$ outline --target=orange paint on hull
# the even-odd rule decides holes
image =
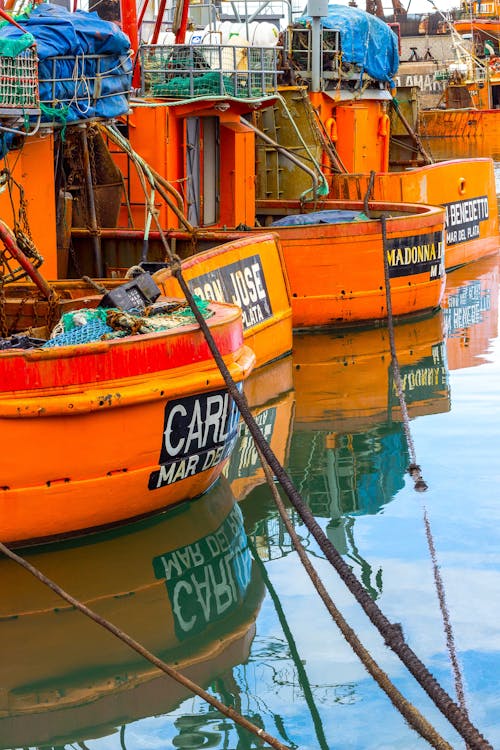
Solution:
[[[382,231],[380,220],[273,227],[280,239],[292,302],[292,318],[294,328],[341,326],[377,321],[387,317]],[[444,212],[440,209],[417,206],[404,206],[369,204],[372,211],[392,213],[387,220],[387,250],[393,315],[398,317],[433,310],[439,306],[444,289],[443,256],[443,230]],[[362,211],[364,207],[361,202],[347,204],[333,201],[321,201],[317,210],[345,208]],[[286,202],[292,212],[299,210],[297,203]],[[266,208],[272,208],[274,202],[266,202]]]
[[[284,275],[282,254],[275,235],[267,235],[246,237],[197,254],[183,261],[182,266],[183,275],[192,292],[203,298],[229,302],[241,306],[245,343],[255,352],[257,368],[290,352],[292,348],[292,315],[289,294]],[[155,273],[155,280],[166,296],[183,296],[180,287],[176,279],[167,271]]]
[[[215,676],[246,659],[254,633],[254,624],[264,593],[262,579],[251,563],[242,517],[227,482],[223,480],[204,497],[177,510],[80,543],[56,545],[29,553],[29,561],[78,599],[129,634],[199,684],[209,684]],[[0,664],[0,677],[5,699],[0,716],[2,747],[50,747],[95,738],[98,733],[106,736],[127,716],[130,721],[171,710],[189,696],[186,688],[166,678],[154,667],[62,600],[6,557],[0,561],[3,594],[0,606],[0,638],[10,645]],[[193,590],[197,581],[203,581],[206,600],[197,597]],[[222,586],[216,572],[223,564],[226,586]],[[228,546],[222,551],[220,542],[224,536]]]
[[[375,176],[373,188],[373,199],[381,201],[388,200],[442,206],[446,208],[446,241],[445,264],[448,270],[497,252],[500,247],[500,238],[494,167],[492,159],[478,158],[441,162],[403,172],[382,173]],[[332,193],[334,197],[355,199],[365,195],[368,188],[369,175],[349,175],[340,174],[332,176]],[[460,220],[460,212],[464,213],[475,206],[481,207],[481,215],[470,222]],[[466,230],[469,224],[474,234]]]
[[[479,138],[491,144],[492,151],[498,143],[500,136],[500,111],[495,109],[447,109],[443,110],[423,110],[419,112],[419,132],[423,138],[443,137],[452,138]]]
[[[231,400],[201,332],[192,323],[184,328],[107,342],[44,350],[6,350],[0,354],[0,367],[5,374],[16,368],[24,377],[13,391],[4,389],[0,396],[0,490],[1,538],[11,543],[68,534],[128,520],[202,494],[219,476],[232,447],[236,427]],[[233,306],[213,304],[214,317],[207,320],[235,382],[240,383],[250,374],[256,360],[250,349],[243,345],[240,312]],[[152,344],[149,354],[158,353],[158,343],[185,358],[163,370],[161,359],[148,355],[147,342]],[[100,383],[91,373],[100,371],[91,362],[108,362],[108,379]],[[139,359],[144,372],[126,375],[127,362],[131,370]],[[20,446],[37,445],[27,456],[21,452]],[[114,360],[109,353],[109,343],[117,355]],[[135,357],[134,347],[147,354]],[[49,386],[51,373],[57,385]]]

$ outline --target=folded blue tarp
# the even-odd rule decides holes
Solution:
[[[131,88],[132,64],[129,54],[130,44],[129,39],[116,24],[103,20],[94,12],[77,11],[72,13],[59,6],[46,3],[35,7],[29,15],[18,17],[19,24],[33,36],[37,46],[39,65],[40,100],[50,107],[57,108],[69,103],[69,108],[64,117],[67,122],[95,117],[111,118],[126,113],[128,109],[127,93]],[[16,39],[23,36],[23,32],[8,23],[0,29],[0,39]],[[94,79],[98,71],[97,59],[88,59],[89,55],[107,56],[100,59],[99,77],[97,87]],[[56,61],[55,66],[51,58],[68,55],[72,59]],[[50,114],[46,114],[42,119],[51,120]],[[51,83],[53,78],[58,79],[55,84]]]
[[[359,65],[361,69],[374,79],[392,84],[392,79],[397,71],[399,64],[398,43],[396,35],[384,21],[356,7],[328,4],[328,16],[321,18],[321,25],[327,29],[338,30],[340,34],[343,61]],[[297,22],[304,24],[311,20],[305,13]]]
[[[325,210],[303,214],[289,215],[273,222],[270,226],[292,226],[310,224],[334,224],[350,222],[369,221],[365,214],[359,211],[335,209],[336,210]]]

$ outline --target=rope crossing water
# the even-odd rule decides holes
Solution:
[[[234,382],[205,321],[199,312],[192,294],[182,275],[179,258],[173,258],[167,249],[173,263],[173,272],[205,336],[208,345],[224,379],[229,393],[238,407],[251,435],[273,473],[277,478],[293,506],[317,542],[320,548],[384,639],[385,643],[393,650],[430,697],[438,708],[467,743],[472,750],[493,750],[491,745],[471,722],[466,713],[457,705],[404,640],[400,627],[391,623],[372,599],[328,538],[295,488],[289,476],[266,441],[250,410],[244,394],[240,393]]]
[[[411,461],[408,471],[414,482],[415,491],[424,492],[428,487],[422,477],[420,467],[417,463],[415,449],[410,428],[410,422],[400,372],[395,344],[388,261],[386,249],[387,245],[387,236],[386,217],[381,215],[382,240],[383,250],[388,326],[392,366],[395,384],[402,414],[404,430]],[[436,590],[446,637],[446,642],[454,677],[455,688],[459,704],[464,714],[468,716],[466,705],[462,674],[456,650],[451,622],[446,601],[445,590],[437,559],[437,555],[426,505],[423,503],[423,513],[426,538],[431,559]]]
[[[273,481],[271,473],[261,451],[257,448],[266,478],[279,513],[301,562],[326,608],[347,642],[358,657],[366,669],[389,698],[396,708],[406,720],[430,745],[438,750],[452,750],[452,746],[442,738],[434,728],[411,703],[407,701],[391,681],[388,676],[378,665],[356,635],[332,600],[310,560],[289,518],[282,500]]]
[[[232,708],[224,704],[191,680],[160,659],[125,632],[89,608],[66,591],[26,560],[18,555],[0,541],[0,551],[5,555],[17,563],[79,611],[110,632],[174,680],[208,703],[221,713],[264,741],[277,750],[290,750],[284,744],[261,728],[255,725]]]
[[[372,599],[319,525],[265,439],[250,410],[245,396],[237,388],[219,351],[207,324],[182,274],[180,259],[172,253],[155,211],[153,218],[156,224],[174,275],[178,282],[206,340],[225,382],[228,391],[238,408],[266,464],[279,481],[288,498],[329,562],[382,636],[385,642],[395,653],[472,750],[493,750],[491,745],[471,722],[466,712],[454,702],[404,640],[400,626],[391,623]],[[99,623],[167,674],[183,684],[225,715],[259,736],[277,750],[284,750],[285,746],[262,729],[253,725],[231,708],[227,707],[194,683],[181,675],[111,623],[106,621],[59,587],[29,563],[0,542],[0,551],[15,561],[87,616]],[[144,176],[153,187],[154,179],[149,171],[144,168]],[[446,748],[446,743],[434,747]],[[436,732],[436,743],[441,740]]]
[[[384,639],[386,643],[397,655],[431,698],[435,704],[466,742],[472,750],[493,750],[491,745],[471,722],[466,713],[457,705],[404,640],[400,627],[391,623],[372,599],[321,528],[293,484],[289,476],[266,441],[250,410],[245,396],[237,388],[211,334],[206,322],[199,311],[192,294],[182,274],[180,259],[172,254],[167,242],[164,241],[165,250],[172,264],[172,273],[176,278],[193,312],[222,375],[229,393],[238,407],[252,437],[262,453],[268,465],[280,483],[290,501],[317,542],[320,548]],[[155,217],[158,228],[160,221]]]

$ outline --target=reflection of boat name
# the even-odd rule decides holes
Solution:
[[[433,345],[431,355],[423,358],[416,364],[401,367],[400,374],[402,388],[407,398],[409,403],[427,397],[433,397],[436,390],[446,389],[448,385],[448,373],[446,361],[446,352],[444,342],[440,342]],[[390,366],[391,402],[395,404],[397,400],[397,390],[393,379],[392,368]]]
[[[252,476],[256,470],[260,465],[260,460],[253,440],[244,422],[241,422],[240,427],[238,450],[233,455],[230,462],[227,473],[229,481],[239,478]],[[277,412],[276,407],[270,407],[265,409],[254,418],[269,445],[273,435],[276,419]]]
[[[479,197],[445,204],[446,212],[446,227],[447,233],[446,238],[449,245],[467,241],[480,236],[480,222],[489,219],[489,205],[487,196],[481,196]]]
[[[412,238],[395,238],[388,241],[387,255],[390,277],[426,272],[430,271],[430,278],[439,278],[443,271],[443,250],[444,244],[441,233],[435,233],[426,237]]]
[[[177,634],[180,638],[197,633],[207,625],[223,616],[241,601],[250,581],[251,561],[242,522],[241,510],[235,505],[220,527],[214,532],[191,544],[155,558],[152,563],[156,579],[165,579],[165,583],[173,611]]]
[[[242,308],[243,327],[246,329],[270,317],[272,313],[263,271],[259,256],[252,256],[224,266],[218,269],[199,276],[190,281],[190,286],[193,292],[204,299],[231,302]]]
[[[482,322],[483,318],[483,312],[491,310],[491,293],[490,289],[482,290],[480,281],[473,281],[458,290],[456,294],[449,296],[447,306],[444,310],[444,316],[447,334],[452,336],[455,331],[464,329]]]
[[[241,433],[240,444],[238,454],[239,458],[238,475],[249,468],[254,468],[260,460],[252,437],[248,431],[248,428],[244,425]],[[276,414],[276,408],[271,408],[263,411],[256,417],[256,421],[265,439],[269,443],[273,433]]]
[[[156,489],[166,484],[171,484],[210,468],[226,458],[229,453],[237,433],[238,411],[228,393],[222,390],[197,396],[169,401],[165,407],[163,440],[159,462],[161,467],[150,475],[149,489]]]
[[[446,384],[446,369],[443,365],[418,368],[402,374],[401,379],[404,392],[411,391],[416,388],[434,386]]]

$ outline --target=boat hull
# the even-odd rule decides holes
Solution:
[[[456,139],[469,138],[479,138],[491,143],[493,150],[500,137],[500,114],[498,110],[492,109],[430,109],[420,111],[418,117],[418,127],[420,135],[425,138],[443,137]]]
[[[292,314],[280,247],[275,235],[268,233],[262,236],[251,236],[218,246],[185,259],[182,264],[182,273],[192,292],[204,299],[223,301],[241,306],[245,342],[256,354],[256,367],[262,366],[288,354],[292,348]],[[166,296],[182,297],[182,291],[176,279],[168,271],[155,273],[155,280]]]
[[[445,225],[446,250],[445,263],[446,271],[499,251],[500,242],[494,167],[491,159],[477,158],[440,162],[403,172],[379,173],[375,176],[372,195],[375,200],[390,200],[443,206],[446,210]],[[335,197],[356,199],[367,194],[370,175],[355,175],[337,174],[332,177],[332,192]],[[473,213],[470,217],[466,215],[471,209]]]
[[[327,327],[365,324],[388,318],[384,264],[384,244],[381,220],[375,219],[369,221],[345,222],[338,224],[322,224],[273,227],[280,239],[292,301],[292,317],[294,328]],[[444,250],[443,235],[444,213],[441,209],[418,206],[401,206],[387,204],[369,204],[378,217],[387,212],[385,250],[387,256],[392,312],[395,317],[428,312],[439,307],[444,289]],[[346,204],[333,201],[325,201],[318,204],[318,210],[344,208]],[[281,208],[292,213],[299,211],[299,203],[281,201]],[[279,206],[279,202],[260,202],[260,207],[270,211]],[[363,202],[350,202],[347,207],[352,210],[363,211]]]
[[[199,328],[192,324],[166,332],[78,346],[66,346],[59,349],[5,350],[0,356],[4,382],[0,399],[0,488],[1,538],[8,543],[20,543],[83,532],[136,518],[202,494],[217,480],[230,454],[237,434],[238,413]],[[213,335],[235,382],[241,384],[254,367],[255,358],[251,350],[243,345],[240,313],[234,306],[214,305],[215,315],[209,320]]]
[[[292,313],[279,242],[275,234],[253,235],[226,242],[227,237],[219,234],[218,245],[214,239],[209,249],[186,258],[182,264],[183,276],[193,292],[202,298],[238,305],[242,310],[243,335],[245,343],[254,351],[258,368],[292,352]],[[32,283],[18,282],[6,287],[5,311],[9,327],[26,328],[33,325],[44,325],[49,307]],[[94,291],[85,281],[60,279],[49,283],[58,296],[61,309],[68,310],[87,298],[84,304],[90,305]],[[183,297],[183,293],[177,281],[167,268],[154,273],[155,281],[166,296]],[[115,278],[100,279],[100,283],[108,290],[123,283],[127,268],[115,267]],[[116,230],[103,230],[101,236],[102,245],[115,240]],[[131,230],[124,233],[127,239],[142,243],[142,232]],[[193,242],[189,237],[186,253],[192,252]]]

